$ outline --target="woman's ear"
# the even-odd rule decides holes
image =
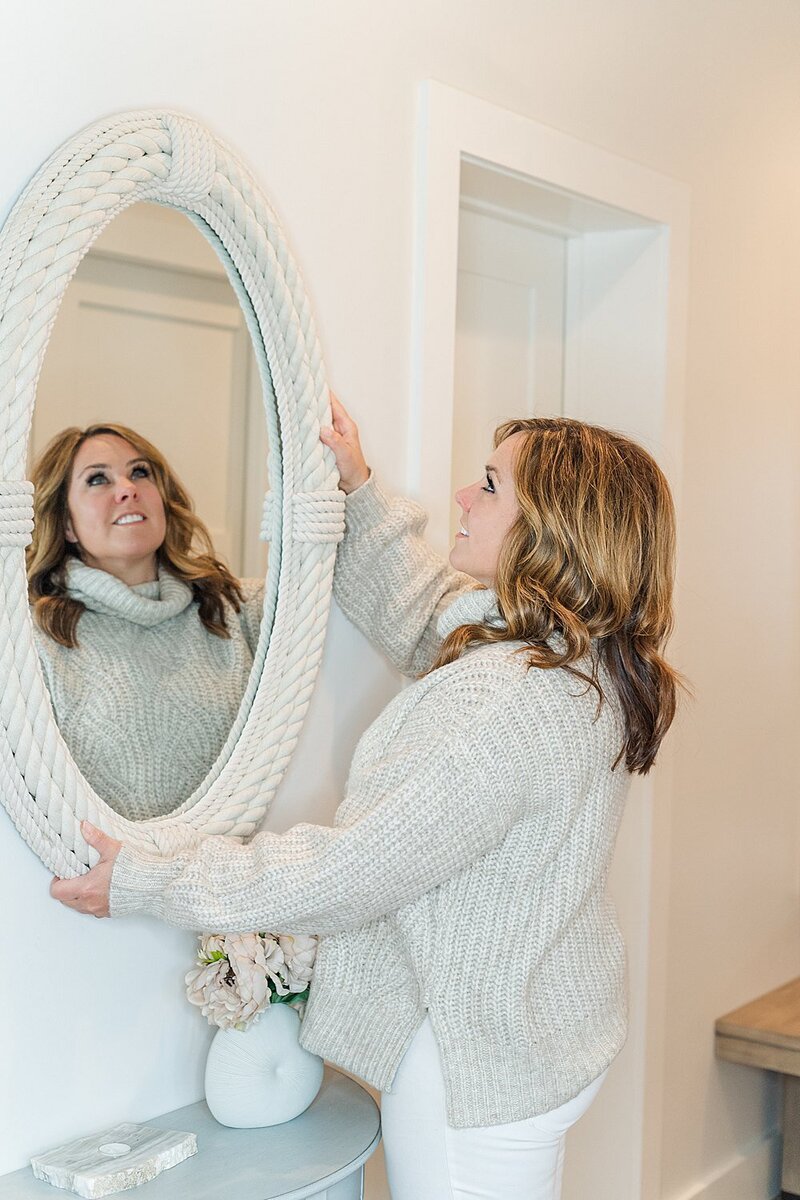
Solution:
[[[78,539],[75,533],[70,517],[68,516],[65,523],[64,533],[67,541],[74,544],[78,544]]]

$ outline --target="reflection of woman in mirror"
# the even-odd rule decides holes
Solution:
[[[190,498],[157,448],[129,428],[111,424],[64,430],[53,439],[34,466],[35,533],[27,554],[29,589],[38,650],[57,721],[75,761],[99,795],[124,816],[135,820],[166,814],[180,805],[203,780],[227,739],[247,684],[260,625],[264,586],[254,581],[238,582],[214,554],[208,531],[194,512]]]
[[[360,741],[333,829],[301,824],[282,834],[262,832],[245,845],[210,836],[196,849],[165,860],[139,852],[87,827],[83,831],[102,857],[86,877],[54,882],[52,894],[82,911],[104,916],[113,915],[145,910],[181,927],[219,931],[266,928],[323,934],[302,1043],[381,1088],[387,1170],[394,1200],[521,1197],[551,1200],[559,1194],[564,1132],[587,1108],[625,1038],[625,954],[605,883],[631,774],[649,772],[674,715],[677,677],[661,655],[671,624],[674,519],[669,487],[651,455],[623,436],[567,419],[525,419],[500,425],[484,476],[455,495],[463,516],[448,568],[421,541],[424,515],[416,505],[387,498],[369,475],[352,421],[336,407],[334,429],[323,436],[336,454],[347,499],[347,531],[337,566],[336,593],[345,612],[415,683],[399,693]]]

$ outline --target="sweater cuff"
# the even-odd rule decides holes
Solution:
[[[109,897],[110,917],[117,917],[138,911],[144,911],[157,914],[162,906],[164,890],[179,877],[184,868],[184,862],[180,858],[167,859],[144,854],[124,845],[117,858],[113,867]]]
[[[345,519],[347,531],[369,530],[383,521],[392,510],[392,501],[380,487],[375,479],[374,472],[370,472],[369,478],[358,488],[347,495],[345,505]]]

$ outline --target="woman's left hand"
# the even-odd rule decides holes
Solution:
[[[50,887],[51,895],[65,905],[79,912],[101,918],[109,916],[109,895],[113,866],[123,844],[100,831],[84,820],[81,824],[81,833],[87,844],[99,852],[100,858],[96,865],[84,875],[70,879],[55,878]]]

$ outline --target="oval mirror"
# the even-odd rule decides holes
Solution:
[[[259,638],[268,548],[259,535],[267,477],[268,452],[261,383],[242,309],[215,250],[184,214],[154,203],[136,203],[115,218],[84,255],[64,295],[40,373],[29,441],[29,475],[38,491],[33,539],[27,553],[34,637],[57,725],[75,762],[94,790],[119,814],[134,821],[167,815],[202,784],[225,744],[247,687]],[[163,501],[152,515],[154,465],[144,443],[150,442],[160,462],[160,476],[191,500],[194,516]],[[226,604],[225,628],[206,627],[197,615],[207,587]],[[68,474],[67,511],[78,532],[66,537],[62,512]],[[136,445],[105,432],[113,428],[130,428]],[[213,572],[193,596],[192,573]]]
[[[74,138],[46,163],[19,199],[0,234],[0,525],[2,651],[0,655],[0,797],[19,830],[49,868],[61,876],[80,873],[92,859],[78,828],[83,817],[140,848],[169,853],[208,832],[248,837],[263,818],[295,743],[321,654],[336,546],[343,532],[343,503],[332,458],[318,440],[319,423],[329,420],[328,394],[309,306],[274,214],[241,164],[198,123],[171,113],[133,113],[107,119]],[[180,617],[166,610],[183,587],[182,614],[203,601],[158,540],[158,519],[146,505],[154,498],[171,517],[160,465],[182,480],[221,564],[219,578],[242,582],[238,606],[228,591],[222,636],[208,638],[227,682],[225,704],[208,683],[201,738],[170,698],[164,648],[158,649],[158,696],[150,707],[175,744],[168,771],[158,769],[134,797],[128,786],[153,738],[117,729],[119,714],[92,696],[92,658],[54,641],[29,608],[25,564],[46,529],[40,466],[35,545],[31,546],[34,490],[25,473],[66,426],[82,429],[104,426],[79,444],[66,474],[69,598],[82,604],[74,631],[92,646],[92,624],[108,617],[107,580],[122,587],[150,633],[155,604],[165,630]],[[96,522],[97,506],[116,504],[122,520]],[[152,549],[158,575],[136,575]],[[182,762],[181,748],[193,738],[202,748]],[[146,671],[138,684],[148,705]]]

